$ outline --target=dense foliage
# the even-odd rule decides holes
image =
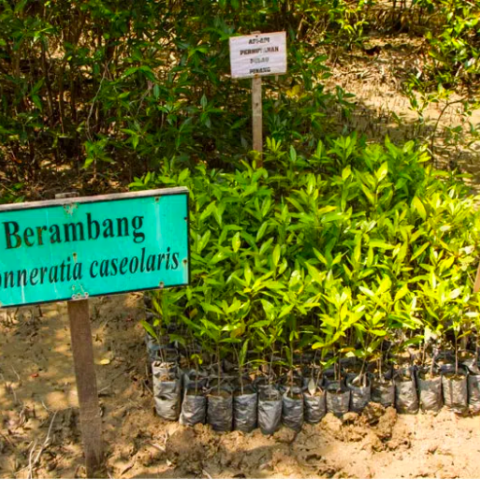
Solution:
[[[387,4],[378,1],[348,0],[159,0],[0,0],[0,155],[1,167],[0,203],[22,200],[25,182],[38,182],[46,169],[90,175],[105,182],[84,193],[95,193],[137,176],[133,189],[186,184],[192,193],[192,286],[155,295],[155,323],[144,325],[156,336],[187,345],[195,357],[198,345],[213,358],[258,363],[293,364],[297,354],[315,353],[316,362],[329,362],[350,354],[365,362],[379,358],[378,350],[403,350],[409,344],[457,343],[476,321],[472,283],[478,240],[478,218],[471,198],[466,197],[461,182],[452,175],[432,170],[426,151],[411,142],[399,148],[387,140],[383,146],[366,144],[353,135],[335,138],[335,121],[352,113],[352,97],[339,88],[326,91],[324,83],[328,75],[326,48],[372,52],[370,41],[374,32],[387,35],[405,32],[422,40],[419,52],[424,61],[413,62],[403,85],[420,117],[428,104],[438,102],[442,115],[448,105],[459,102],[467,116],[475,102],[479,63],[479,0],[424,0]],[[269,140],[263,168],[258,168],[250,152],[250,83],[229,78],[228,37],[253,31],[287,30],[289,75],[264,80],[264,123]],[[437,124],[428,147],[433,154]],[[175,322],[175,333],[167,328]]]
[[[193,172],[167,160],[159,174],[149,174],[131,185],[137,189],[185,184],[191,190],[192,283],[188,288],[155,293],[153,305],[155,320],[144,327],[161,342],[178,341],[198,360],[196,348],[200,345],[203,358],[253,365],[270,364],[270,373],[281,371],[286,364],[292,370],[302,356],[313,357],[318,365],[339,361],[342,356],[355,356],[365,364],[381,358],[380,352],[388,348],[392,354],[405,352],[408,345],[423,345],[425,352],[453,343],[470,330],[477,317],[472,286],[479,243],[480,223],[472,198],[464,197],[464,186],[458,178],[424,165],[428,157],[410,143],[398,148],[387,140],[384,146],[363,144],[354,137],[339,137],[328,146],[320,141],[313,155],[306,158],[270,139],[263,169],[256,167],[255,162],[242,161],[232,173],[198,166]]]
[[[466,110],[471,109],[478,72],[478,0],[420,0],[409,3],[335,0],[251,0],[166,0],[162,1],[76,0],[1,0],[0,5],[0,159],[8,176],[8,188],[21,189],[24,182],[37,181],[44,165],[75,167],[78,176],[81,167],[94,167],[94,172],[112,178],[141,173],[159,167],[162,158],[174,155],[189,166],[201,159],[216,167],[228,168],[231,157],[241,158],[250,146],[249,109],[249,82],[229,79],[228,38],[232,35],[260,31],[287,30],[290,74],[278,80],[266,79],[264,111],[265,127],[269,136],[295,146],[298,151],[310,153],[316,138],[325,138],[332,130],[333,112],[340,110],[347,116],[351,108],[348,95],[340,89],[326,93],[322,82],[329,75],[324,46],[370,49],[369,41],[371,33],[394,34],[405,32],[426,40],[421,52],[427,60],[423,68],[412,67],[410,79],[405,85],[415,109],[421,114],[428,103],[459,101],[450,97],[456,88],[467,84],[468,90],[460,101]]]

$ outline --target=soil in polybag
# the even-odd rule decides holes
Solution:
[[[264,435],[268,435],[273,434],[280,426],[282,414],[282,397],[278,389],[272,385],[267,386],[262,386],[258,394],[258,425]]]
[[[292,387],[285,392],[282,399],[282,421],[285,426],[298,432],[302,429],[304,418],[304,403],[302,389],[297,387]]]
[[[456,373],[454,366],[444,366],[442,369],[442,378],[443,398],[445,406],[457,414],[465,414],[468,408],[468,390],[467,375],[465,370],[460,367]]]
[[[153,384],[155,408],[158,415],[162,418],[173,421],[178,420],[180,411],[182,383],[178,373],[178,369],[176,365],[171,363],[156,362],[152,363]]]
[[[468,377],[468,403],[471,413],[476,414],[480,413],[480,375],[476,375],[470,374]]]
[[[419,404],[417,391],[414,371],[413,367],[407,367],[396,371],[394,375],[395,391],[395,407],[399,413],[416,414],[419,409]]]
[[[423,412],[431,411],[432,412],[439,412],[443,406],[442,387],[442,379],[440,375],[433,372],[433,374],[429,368],[424,368],[419,370],[417,376],[420,406]]]
[[[320,422],[326,413],[326,397],[324,389],[322,388],[323,382],[323,378],[316,380],[312,379],[306,379],[304,395],[304,418],[307,423],[314,424]]]
[[[342,417],[343,415],[349,411],[350,397],[350,390],[347,389],[343,382],[339,381],[332,381],[327,384],[326,389],[326,402],[327,412],[332,413],[338,417]]]
[[[371,397],[371,387],[369,379],[367,375],[362,375],[362,379],[356,374],[348,374],[346,381],[347,387],[350,391],[350,410],[357,413],[361,413],[366,406],[369,402]]]
[[[225,389],[221,390],[214,388],[207,397],[207,423],[212,426],[212,429],[218,432],[228,432],[232,430],[233,422],[233,397],[231,392]]]
[[[371,392],[371,401],[380,404],[385,407],[393,406],[395,402],[395,386],[393,380],[384,378],[377,378],[372,381]]]
[[[258,397],[257,393],[251,385],[244,386],[243,393],[241,389],[236,391],[233,398],[233,412],[234,430],[238,430],[244,432],[250,432],[257,427],[258,403]]]

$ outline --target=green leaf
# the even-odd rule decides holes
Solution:
[[[407,284],[406,284],[400,288],[397,292],[394,299],[394,302],[396,302],[403,298],[403,297],[409,293],[409,289]]]
[[[264,299],[261,299],[261,302],[266,315],[269,320],[273,320],[275,317],[275,310],[274,305],[270,302]]]
[[[376,172],[375,175],[379,183],[381,181],[387,176],[388,172],[388,162],[384,162]]]
[[[224,260],[229,257],[229,251],[225,249],[223,249],[216,253],[210,261],[211,264],[216,264]]]
[[[389,244],[382,240],[375,239],[371,239],[369,243],[369,246],[373,248],[379,248],[385,250],[390,250],[395,248],[393,245]]]
[[[412,201],[412,208],[417,211],[417,212],[423,220],[425,220],[427,215],[425,208],[421,200],[416,196],[415,196]]]
[[[144,320],[141,320],[140,322],[143,327],[150,336],[157,340],[157,343],[159,340],[158,336],[157,334],[153,328],[151,324]]]
[[[244,268],[244,275],[247,286],[251,286],[250,285],[252,278],[252,271],[248,262]]]
[[[266,231],[268,224],[268,222],[266,221],[264,222],[263,222],[258,231],[256,237],[256,241],[258,242],[264,235]]]
[[[280,312],[279,318],[283,318],[284,317],[290,313],[294,307],[294,305],[292,304],[288,304],[283,306]]]
[[[421,255],[431,243],[427,242],[424,244],[416,250],[415,251],[412,256],[410,260],[412,261]]]
[[[277,244],[274,249],[272,255],[273,265],[274,263],[275,269],[277,266],[280,258],[281,252],[281,250],[280,245]]]
[[[318,271],[318,269],[306,262],[306,265],[310,275],[314,281],[318,283],[322,283],[325,277],[325,273],[323,271],[322,274]]]
[[[240,233],[238,232],[237,232],[232,239],[232,248],[235,253],[238,252],[239,249],[241,245]]]

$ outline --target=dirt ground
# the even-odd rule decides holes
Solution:
[[[435,165],[440,168],[455,170],[472,175],[466,182],[474,194],[480,193],[480,165],[478,161],[480,153],[480,142],[469,134],[469,122],[478,129],[480,125],[480,110],[473,110],[470,117],[462,116],[462,105],[454,102],[463,97],[466,93],[453,94],[448,102],[452,104],[447,106],[445,101],[430,103],[423,112],[423,121],[419,121],[419,114],[412,109],[404,87],[410,75],[422,75],[427,57],[422,38],[413,38],[407,34],[398,34],[387,36],[372,34],[367,43],[376,53],[369,55],[359,49],[348,52],[342,49],[334,50],[327,48],[324,53],[329,57],[327,64],[331,69],[333,76],[326,81],[327,90],[334,91],[338,85],[343,88],[345,92],[355,94],[348,100],[356,104],[352,116],[342,121],[344,133],[357,131],[359,135],[364,134],[369,142],[383,142],[386,135],[395,143],[403,143],[410,140],[427,142],[430,146],[433,138]],[[461,126],[464,132],[455,140],[448,134],[449,130]]]
[[[190,429],[160,420],[154,413],[143,330],[138,321],[144,314],[141,294],[91,300],[91,311],[108,476],[122,478],[342,478],[401,478],[424,477],[447,478],[480,478],[480,417],[460,418],[445,410],[438,415],[397,416],[394,410],[371,406],[361,417],[349,413],[343,422],[329,415],[317,426],[306,425],[298,435],[284,428],[269,438],[257,431],[247,435],[236,432],[220,435],[203,425]],[[68,478],[85,476],[81,447],[76,392],[65,303],[0,312],[0,477],[31,478]],[[340,86],[356,95],[357,112],[346,123],[347,130],[355,128],[373,140],[381,141],[386,133],[394,140],[406,140],[428,134],[442,107],[435,104],[427,109],[424,130],[419,131],[416,117],[401,91],[401,79],[413,68],[421,68],[421,63],[411,65],[412,53],[420,47],[397,35],[396,39],[372,39],[372,45],[380,45],[379,54],[357,58],[331,55],[332,78],[330,87]],[[473,144],[470,149],[456,146],[438,151],[446,166],[460,167],[474,176],[471,181],[472,191],[479,191],[480,171],[478,167],[478,145]],[[461,119],[453,106],[443,116],[440,127],[457,124]],[[475,111],[472,122],[480,122],[480,113]]]
[[[154,415],[150,381],[147,373],[144,335],[138,320],[144,314],[141,294],[126,295],[91,300],[91,310],[108,474],[120,478],[341,478],[408,478],[412,477],[461,478],[480,478],[480,417],[460,418],[445,410],[438,415],[397,416],[394,410],[372,405],[361,417],[349,412],[343,422],[328,414],[317,426],[306,425],[298,435],[285,428],[268,438],[257,431],[247,435],[237,432],[216,435],[207,425],[191,429],[163,421]],[[69,478],[85,476],[81,448],[75,384],[71,354],[66,303],[41,308],[35,307],[5,312],[0,317],[0,476],[22,478]]]

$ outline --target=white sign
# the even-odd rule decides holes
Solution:
[[[251,78],[257,76],[283,74],[287,72],[286,32],[274,32],[276,33],[258,34],[230,38],[230,51],[231,73],[232,78]]]

